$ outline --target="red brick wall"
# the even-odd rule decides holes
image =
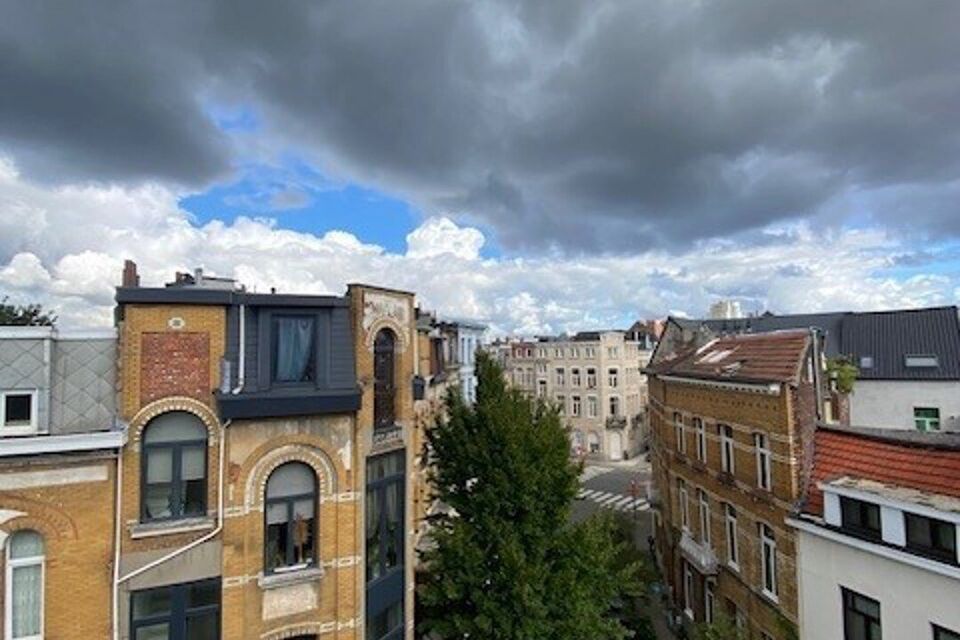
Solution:
[[[140,399],[141,406],[160,398],[179,395],[195,398],[205,402],[209,401],[211,392],[210,377],[210,338],[208,333],[186,332],[165,332],[163,333],[143,333],[141,346]]]

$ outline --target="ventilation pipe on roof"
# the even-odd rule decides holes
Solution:
[[[810,327],[811,346],[812,350],[811,357],[811,363],[813,371],[813,381],[815,394],[816,414],[818,422],[824,420],[823,401],[824,403],[822,384],[823,362],[821,356],[821,331],[816,327]]]

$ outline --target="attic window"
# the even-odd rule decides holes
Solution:
[[[905,366],[909,368],[937,368],[939,365],[937,356],[928,354],[918,354],[914,355],[905,355]]]
[[[861,369],[872,369],[874,365],[874,360],[872,356],[861,356],[859,360],[859,364]]]

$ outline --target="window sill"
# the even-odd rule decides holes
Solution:
[[[317,581],[324,576],[324,571],[322,567],[315,566],[311,567],[266,575],[261,574],[258,578],[258,584],[260,588],[265,590],[283,587],[293,585]]]
[[[779,604],[779,599],[777,595],[770,592],[765,589],[761,589],[761,595],[771,602],[775,604]]]
[[[209,530],[213,529],[216,521],[210,517],[201,517],[157,522],[139,523],[134,525],[130,528],[131,538],[138,539]]]

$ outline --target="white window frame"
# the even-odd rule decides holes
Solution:
[[[570,369],[570,374],[571,386],[578,388],[581,386],[581,377],[580,368],[576,367]]]
[[[608,385],[612,388],[617,388],[619,380],[619,371],[617,367],[609,367],[608,370]]]
[[[598,417],[598,397],[595,395],[587,395],[587,416],[594,418]]]
[[[674,417],[675,431],[677,451],[681,453],[686,453],[686,448],[685,425],[683,417],[680,412],[674,412]]]
[[[38,410],[38,400],[39,394],[38,389],[5,389],[0,392],[0,437],[5,436],[18,436],[35,434],[39,431]],[[31,413],[29,425],[9,426],[5,426],[4,422],[6,414],[6,402],[7,396],[18,396],[20,395],[29,395],[31,398]]]
[[[776,554],[777,554],[776,541],[774,536],[772,527],[762,522],[758,523],[760,541],[761,581],[761,592],[768,598],[778,603],[777,565]],[[767,549],[772,563],[769,568],[772,584],[768,586],[766,582],[767,574]]]
[[[772,491],[772,455],[769,446],[769,440],[767,435],[759,432],[754,434],[754,440],[756,451],[757,486],[766,491]]]
[[[537,382],[537,396],[541,398],[545,398],[547,391],[547,381],[544,379],[539,379]]]
[[[556,367],[555,370],[555,381],[557,386],[565,386],[565,369],[562,367]]]
[[[588,367],[586,371],[586,384],[588,389],[593,389],[597,387],[596,369],[592,367]]]
[[[707,546],[711,546],[712,538],[711,534],[709,497],[705,490],[698,488],[698,513],[700,522],[701,536],[701,542]]]
[[[46,540],[41,536],[44,546],[43,555],[24,558],[12,559],[10,552],[14,533],[7,538],[4,558],[5,562],[4,585],[4,638],[13,640],[13,569],[18,568],[40,565],[40,633],[30,636],[21,636],[15,640],[43,640],[44,632],[45,606],[45,564]]]
[[[737,512],[733,506],[728,503],[724,505],[725,528],[727,559],[727,565],[734,570],[739,572],[739,558],[738,531]]]
[[[581,396],[577,395],[571,395],[571,417],[581,417]]]
[[[709,579],[705,581],[704,590],[704,619],[707,624],[713,624],[714,620],[715,600],[715,585],[714,581]]]
[[[689,565],[685,560],[683,564],[684,580],[684,612],[686,616],[692,620],[694,619],[694,613],[692,609],[693,595],[693,575]]]
[[[721,440],[721,467],[722,471],[731,475],[735,474],[735,439],[733,435],[733,429],[730,425],[720,424],[718,428]]]
[[[558,412],[560,416],[566,416],[566,398],[564,394],[556,394],[555,399],[558,406]]]
[[[688,492],[685,481],[682,479],[678,479],[678,488],[680,508],[681,518],[681,527],[683,531],[689,533],[690,529],[689,499]]]
[[[707,462],[707,448],[705,427],[702,418],[696,417],[692,419],[696,433],[697,457],[701,462]]]

